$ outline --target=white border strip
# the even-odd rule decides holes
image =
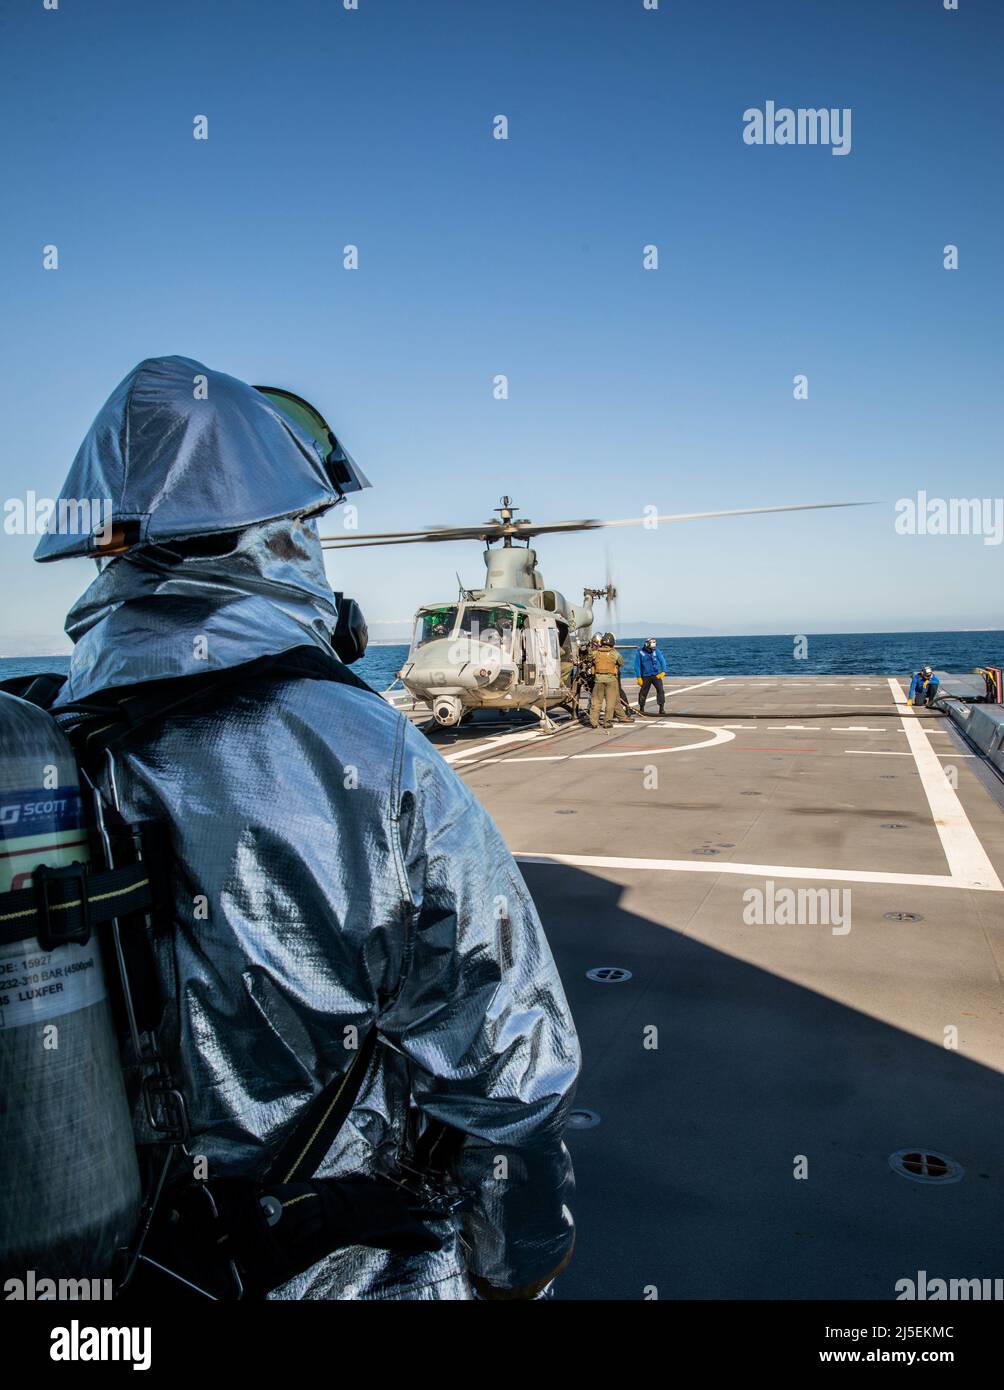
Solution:
[[[674,697],[679,694],[702,688],[711,684],[723,681],[724,677],[708,679],[693,685],[675,688],[671,687],[665,688],[664,693],[667,697]]]
[[[888,677],[888,683],[899,712],[910,751],[913,755],[937,831],[953,878],[964,880],[971,886],[999,891],[1004,889],[992,864],[968,819],[956,792],[946,777],[938,756],[933,749],[924,730],[898,681]]]
[[[563,728],[549,732],[534,728],[529,730],[487,739],[476,744],[463,747],[459,750],[441,755],[447,764],[459,763],[486,751],[517,743],[523,743],[536,741],[542,738],[552,738],[559,732],[565,732]]]
[[[520,863],[616,870],[622,869],[673,872],[728,874],[757,878],[777,878],[876,883],[889,883],[941,888],[986,891],[1004,891],[1000,882],[967,881],[956,876],[740,863],[731,861],[714,863],[621,857],[526,853],[515,852],[514,858]]]

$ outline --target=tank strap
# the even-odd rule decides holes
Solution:
[[[89,940],[92,929],[102,923],[134,913],[153,911],[153,892],[147,865],[138,863],[111,870],[92,871],[77,863],[61,867],[38,866],[32,872],[32,886],[0,894],[0,947],[34,937],[46,951],[67,944],[84,944]]]

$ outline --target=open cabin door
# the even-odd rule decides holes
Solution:
[[[542,624],[534,628],[533,633],[535,646],[538,680],[548,693],[557,693],[560,688],[560,648],[555,624]]]

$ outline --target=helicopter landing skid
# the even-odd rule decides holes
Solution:
[[[537,715],[540,725],[541,730],[548,732],[555,732],[559,727],[549,716],[545,707],[534,705],[529,707],[532,712]]]

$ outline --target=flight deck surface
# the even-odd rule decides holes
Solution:
[[[518,859],[543,921],[579,1028],[585,1062],[576,1105],[583,1111],[568,1137],[576,1168],[578,1237],[575,1257],[556,1289],[558,1298],[894,1298],[901,1279],[1000,1277],[1004,1272],[1004,785],[975,758],[944,714],[908,707],[904,678],[807,677],[668,678],[665,715],[595,732],[569,721],[553,734],[488,718],[429,737],[491,813]],[[959,1166],[923,1182],[895,1172],[889,1157],[903,1151],[946,1156]]]

